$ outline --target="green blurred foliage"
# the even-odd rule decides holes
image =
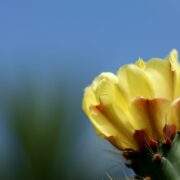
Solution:
[[[70,143],[68,135],[67,131],[66,123],[67,105],[66,101],[67,97],[65,89],[61,88],[58,88],[58,92],[53,92],[49,95],[43,93],[43,89],[37,89],[34,84],[21,90],[17,93],[12,95],[7,104],[7,111],[9,116],[10,122],[11,127],[14,128],[18,138],[20,141],[24,154],[21,160],[19,160],[20,166],[21,167],[19,172],[17,172],[17,179],[31,179],[36,180],[42,179],[46,180],[51,179],[55,179],[58,177],[66,177],[66,168],[67,164],[66,159],[68,151],[68,143]],[[60,173],[55,173],[55,164],[58,153],[60,157],[59,169]]]
[[[60,122],[59,120],[63,118],[63,109],[62,111],[63,104],[60,106],[50,107],[48,102],[38,102],[38,96],[29,94],[31,95],[27,97],[22,97],[18,99],[20,101],[15,101],[13,105],[11,115],[13,116],[14,122],[15,127],[27,155],[28,160],[29,160],[32,173],[33,179],[50,179],[52,176],[52,165],[54,158],[55,152],[57,148],[60,128]]]

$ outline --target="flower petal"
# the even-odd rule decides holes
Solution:
[[[180,131],[180,98],[179,98],[175,100],[174,100],[171,107],[171,111],[170,120],[171,124],[177,125],[176,126],[178,131],[179,129]]]
[[[150,60],[146,63],[146,67],[145,69],[146,73],[151,80],[151,82],[153,86],[156,98],[157,97],[162,97],[167,98],[171,100],[173,100],[176,95],[179,91],[180,89],[180,85],[179,86],[180,81],[180,71],[177,58],[177,51],[175,50],[173,50],[167,58],[164,59],[166,60],[155,58],[154,58]]]
[[[131,98],[134,97],[138,96],[142,96],[146,98],[152,98],[154,97],[154,93],[151,82],[149,78],[146,74],[144,70],[141,67],[141,66],[130,64],[131,65],[126,65],[120,68],[118,72],[117,71],[118,77],[121,81],[122,85],[126,87],[126,91],[129,93]]]
[[[173,99],[179,98],[177,97],[180,97],[180,67],[178,61],[178,52],[176,50],[172,50],[172,51],[168,57],[168,59],[171,65],[171,70],[173,78],[172,80],[174,85],[173,85],[172,89],[173,87],[173,94],[174,92]]]
[[[133,141],[132,136],[133,132],[133,128],[131,128],[127,129],[127,124],[129,123],[125,121],[128,119],[124,110],[122,112],[121,107],[121,102],[127,103],[123,98],[121,94],[117,85],[117,77],[114,75],[110,73],[104,73],[95,79],[91,86],[87,87],[85,91],[83,101],[83,108],[86,113],[91,120],[97,131],[100,135],[107,139],[112,143],[116,143],[118,147],[123,149],[126,148],[130,147],[134,149],[137,149],[136,145]],[[131,139],[131,141],[128,140]]]
[[[173,140],[176,134],[176,129],[177,131],[176,126],[177,125],[171,124],[166,124],[164,128],[163,129],[164,136],[167,141],[168,139],[167,143],[169,140]]]
[[[143,98],[144,97],[140,97],[133,100],[131,105],[132,111],[136,120],[134,123],[134,127],[136,130],[140,130],[142,129],[146,130],[147,133],[151,139],[160,140],[164,139],[163,138],[163,129],[166,123],[166,119],[169,112],[169,109],[170,103],[167,99],[159,98],[151,99],[151,100]]]

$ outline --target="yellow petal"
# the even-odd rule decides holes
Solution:
[[[173,79],[172,77],[172,80],[173,84],[174,84],[172,88],[173,88],[173,99],[175,99],[179,97],[180,97],[180,67],[178,61],[178,52],[176,50],[172,50],[172,52],[170,54],[167,58],[169,61],[171,65],[171,70]]]
[[[126,112],[121,109],[117,106],[117,103],[113,102],[109,95],[105,95],[107,96],[101,96],[100,99],[101,102],[103,107],[101,110],[101,113],[103,113],[105,117],[109,119],[109,120],[118,130],[120,134],[124,134],[122,135],[128,139],[131,138],[134,130],[133,127],[130,122],[130,117],[127,116]]]
[[[163,129],[166,123],[167,117],[167,116],[169,113],[170,102],[166,99],[160,98],[151,99],[151,100],[143,98],[144,97],[138,97],[140,98],[135,98],[132,102],[131,109],[132,107],[132,112],[134,115],[136,121],[134,123],[134,128],[137,130],[145,129],[148,133],[147,133],[150,137],[151,138],[158,140],[162,140],[163,138]]]
[[[180,84],[178,89],[178,87],[177,87],[180,82],[180,71],[178,63],[178,58],[177,51],[175,50],[173,50],[167,58],[164,59],[166,60],[155,58],[154,58],[150,60],[146,63],[146,67],[145,69],[146,73],[151,80],[155,94],[156,97],[162,97],[167,98],[171,100],[173,100],[175,96],[178,97],[176,96],[178,95],[174,95],[178,93],[180,89]]]
[[[139,58],[136,63],[137,66],[141,68],[145,68],[146,65],[144,61],[142,60],[144,59]]]
[[[116,75],[115,75],[111,73],[103,73],[95,79],[92,84],[91,87],[92,88],[98,102],[101,103],[104,96],[105,97],[109,97],[109,98],[113,103],[124,111],[126,112],[128,107],[128,98],[125,91],[122,86],[119,85],[119,80]],[[101,102],[100,100],[101,98]]]
[[[106,136],[110,136],[112,134],[116,134],[116,128],[113,127],[106,117],[104,117],[96,107],[97,106],[99,105],[99,102],[98,102],[94,93],[91,87],[87,87],[89,88],[86,88],[84,94],[83,103],[82,105],[83,109],[92,122],[95,127],[97,128],[98,132],[103,132],[102,135]]]
[[[174,85],[175,83],[174,88],[174,96],[173,100],[180,97],[180,66],[178,66],[178,70],[175,72],[174,77]]]
[[[171,124],[177,125],[176,126],[179,131],[180,129],[180,98],[177,99],[173,101],[175,102],[172,103],[171,110],[171,114],[170,118]]]
[[[170,54],[167,58],[170,63],[171,69],[171,71],[176,71],[178,67],[178,54],[177,50],[173,49],[170,53]]]
[[[110,141],[111,143],[115,143],[118,144],[119,148],[123,149],[129,147],[136,149],[136,145],[133,141],[132,136],[133,132],[133,128],[129,128],[129,130],[125,130],[127,127],[128,122],[125,121],[129,119],[128,118],[124,119],[122,119],[126,117],[125,113],[120,109],[121,100],[123,103],[123,96],[121,96],[121,94],[117,85],[117,77],[114,75],[110,73],[103,73],[93,81],[92,85],[85,89],[85,91],[83,101],[83,108],[85,112],[88,116],[99,134]],[[131,139],[131,141],[128,140]]]
[[[111,73],[103,73],[94,80],[91,86],[91,88],[93,91],[97,101],[99,105],[99,103],[103,103],[103,104],[107,103],[107,100],[109,100],[108,104],[112,104],[119,109],[120,109],[130,118],[131,115],[128,108],[129,104],[129,97],[127,93],[124,88],[123,83],[122,85],[117,77],[117,76]],[[102,102],[103,101],[105,102]]]
[[[120,68],[117,74],[118,74],[118,78],[124,83],[122,85],[126,87],[126,90],[129,94],[131,98],[137,96],[142,96],[146,98],[152,98],[154,97],[154,93],[151,82],[150,81],[149,77],[148,77],[143,69],[137,65],[129,64],[131,65],[126,65]]]

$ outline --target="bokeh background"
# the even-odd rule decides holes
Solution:
[[[180,0],[174,0],[94,0],[28,0],[0,0],[0,7],[0,180],[36,180],[73,179],[77,180],[92,179],[103,179],[118,178],[124,179],[128,176],[132,176],[132,172],[124,167],[120,153],[105,141],[97,137],[89,121],[82,111],[81,104],[84,88],[101,72],[108,71],[115,72],[123,64],[133,62],[140,56],[146,60],[151,57],[164,57],[174,48],[180,51]]]

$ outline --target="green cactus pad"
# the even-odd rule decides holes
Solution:
[[[172,141],[170,140],[165,141],[167,142],[158,142],[156,146],[148,145],[147,145],[145,149],[142,150],[137,152],[135,151],[128,150],[123,153],[125,158],[129,159],[128,160],[127,166],[133,169],[137,176],[145,178],[146,177],[150,177],[151,180],[180,180],[180,133],[177,133],[175,137]]]

